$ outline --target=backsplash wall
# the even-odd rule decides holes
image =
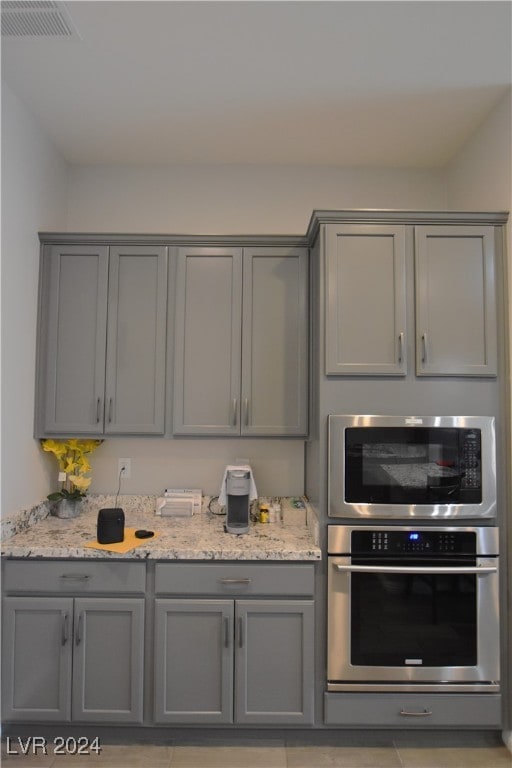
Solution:
[[[109,438],[91,455],[92,477],[91,492],[100,494],[115,493],[118,487],[118,458],[131,458],[131,477],[122,480],[120,493],[125,494],[159,494],[167,487],[189,487],[200,488],[205,495],[218,495],[225,466],[240,458],[246,459],[251,463],[259,496],[292,496],[304,494],[304,441],[299,439],[260,439],[207,439],[185,438],[166,439],[150,438]]]

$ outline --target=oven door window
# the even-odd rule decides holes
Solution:
[[[351,665],[411,667],[475,666],[477,662],[477,576],[469,574],[443,574],[351,573]]]
[[[465,430],[453,428],[399,427],[355,427],[345,429],[345,501],[349,503],[372,504],[433,504],[482,503],[481,477],[481,437],[478,430]]]

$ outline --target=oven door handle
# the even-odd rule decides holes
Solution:
[[[440,566],[425,567],[417,566],[387,566],[355,565],[343,565],[334,563],[333,568],[339,572],[383,573],[408,574],[428,574],[432,575],[441,574],[453,574],[484,575],[495,573],[498,571],[497,566],[474,566],[476,567]]]

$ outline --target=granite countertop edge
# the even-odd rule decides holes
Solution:
[[[97,549],[84,545],[95,540],[97,513],[101,507],[114,507],[114,500],[107,496],[87,497],[83,511],[76,519],[61,519],[50,514],[51,507],[44,502],[3,522],[1,554],[2,558],[21,559],[83,559],[137,561],[145,560],[184,561],[250,561],[254,562],[285,561],[321,561],[322,555],[318,542],[318,519],[315,510],[303,496],[283,499],[284,522],[267,524],[251,523],[249,535],[235,536],[223,532],[224,517],[209,511],[210,497],[203,497],[203,511],[189,519],[163,518],[155,515],[155,496],[131,496],[119,497],[119,505],[124,509],[127,527],[152,529],[159,532],[157,538],[148,540],[125,553]]]

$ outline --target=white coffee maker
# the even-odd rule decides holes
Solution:
[[[226,506],[226,517],[225,528],[226,532],[239,535],[249,533],[250,513],[250,503],[252,499],[257,498],[257,493],[250,464],[228,465],[225,470],[219,500],[219,504]]]

